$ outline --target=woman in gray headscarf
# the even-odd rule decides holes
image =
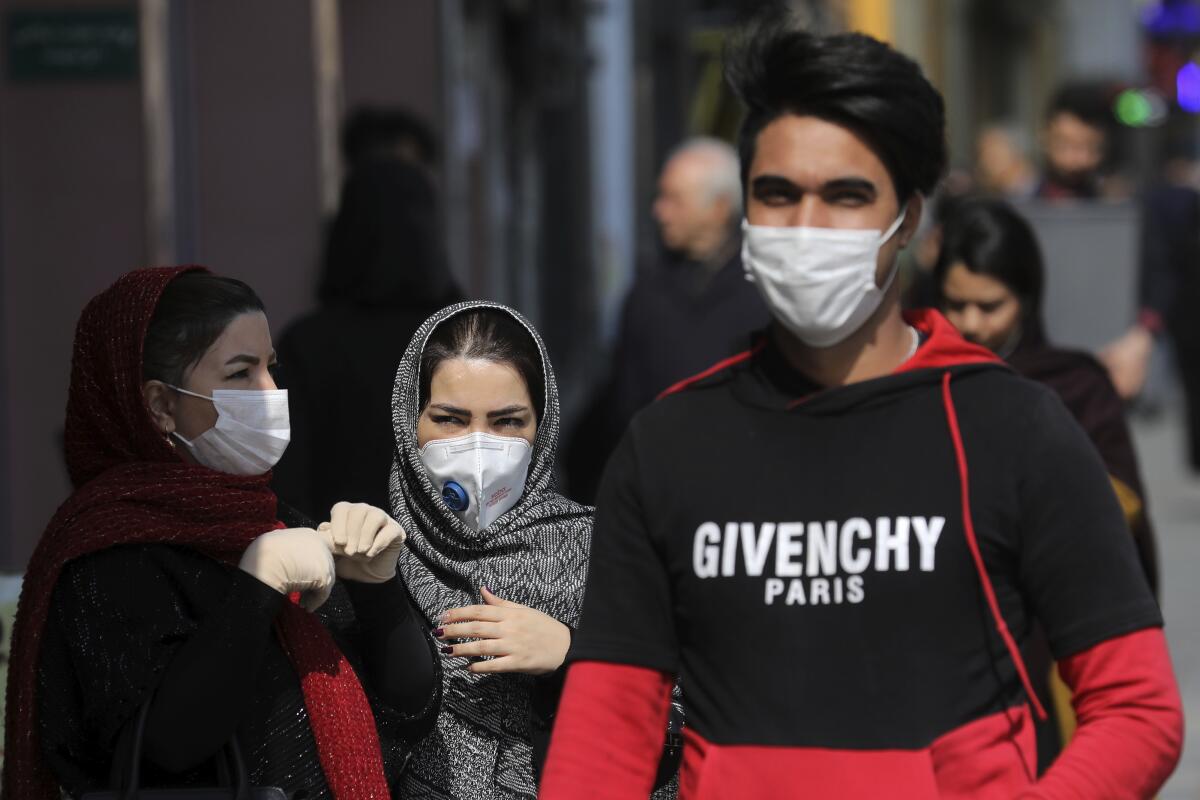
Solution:
[[[393,395],[393,419],[397,448],[389,491],[396,518],[409,534],[399,566],[410,592],[444,644],[444,704],[435,731],[417,749],[402,781],[404,797],[465,798],[536,797],[534,747],[545,742],[561,682],[561,667],[580,613],[593,512],[554,493],[552,473],[560,423],[557,387],[542,340],[525,319],[510,309],[491,303],[459,303],[432,316],[416,332],[399,367]]]

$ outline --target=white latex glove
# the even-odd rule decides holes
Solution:
[[[379,508],[363,503],[339,502],[332,507],[330,521],[319,525],[318,532],[335,558],[336,575],[342,579],[370,583],[382,583],[395,576],[398,557],[407,536],[398,523]]]
[[[239,564],[240,568],[282,594],[301,592],[301,605],[309,611],[315,611],[329,598],[335,578],[335,567],[333,558],[321,536],[308,527],[269,531],[256,538],[246,550]]]

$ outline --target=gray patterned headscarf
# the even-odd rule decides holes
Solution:
[[[431,625],[448,609],[483,602],[478,589],[483,584],[502,598],[533,607],[574,628],[580,616],[592,526],[592,510],[554,493],[553,469],[560,425],[559,393],[543,341],[527,320],[515,311],[496,303],[468,302],[449,306],[426,321],[416,332],[398,368],[393,395],[393,425],[397,448],[389,487],[393,514],[409,535],[398,566],[412,596]],[[529,333],[541,353],[545,396],[544,411],[539,422],[523,496],[514,507],[479,532],[466,525],[444,504],[440,489],[431,482],[418,452],[416,430],[421,410],[418,397],[420,360],[433,329],[458,313],[487,308],[509,315]],[[523,674],[470,674],[465,658],[447,658],[443,666],[444,700],[435,730],[418,747],[402,781],[402,796],[480,800],[491,798],[535,798],[537,790],[531,760],[530,699],[534,679]]]

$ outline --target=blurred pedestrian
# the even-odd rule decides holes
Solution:
[[[1019,373],[1052,387],[1090,437],[1104,461],[1135,538],[1142,568],[1152,589],[1158,593],[1158,569],[1156,547],[1146,508],[1147,499],[1123,405],[1102,363],[1086,352],[1058,348],[1047,340],[1041,310],[1044,287],[1044,270],[1041,252],[1031,226],[1004,201],[977,199],[963,203],[948,220],[935,276],[943,312],[968,341],[982,345],[1010,363]]]
[[[1140,309],[1135,323],[1100,353],[1120,396],[1129,401],[1137,397],[1144,387],[1157,341],[1165,336],[1170,340],[1184,397],[1188,463],[1193,471],[1200,472],[1200,316],[1195,312],[1200,302],[1200,238],[1195,234],[1200,228],[1200,193],[1192,186],[1164,179],[1149,187],[1142,197],[1142,230],[1138,285]]]
[[[428,124],[418,116],[402,108],[392,107],[358,106],[347,115],[342,128],[341,139],[342,155],[347,172],[351,172],[362,163],[380,156],[398,159],[420,165],[431,171],[437,163],[439,155],[437,139]]]
[[[745,347],[752,331],[764,325],[768,314],[755,288],[746,281],[741,265],[739,224],[742,210],[742,191],[737,153],[727,142],[701,136],[684,142],[669,156],[661,172],[653,212],[665,251],[662,263],[641,270],[626,300],[609,376],[573,435],[567,460],[570,495],[585,502],[593,498],[599,474],[616,440],[634,414],[674,383]]]
[[[319,292],[321,306],[285,329],[278,344],[281,383],[290,390],[294,442],[274,472],[275,491],[298,509],[315,516],[338,500],[353,500],[388,507],[386,476],[392,462],[390,388],[408,339],[430,313],[462,297],[450,273],[445,255],[434,187],[423,168],[392,156],[379,154],[358,163],[347,179],[327,247]]]
[[[1111,136],[1111,115],[1103,88],[1089,82],[1064,85],[1054,95],[1048,108],[1042,135],[1043,155],[1043,170],[1033,195],[1039,199],[1055,201],[1080,200],[1096,200],[1107,194],[1103,181],[1102,169],[1107,155]]]
[[[1037,174],[1030,158],[1030,149],[1027,142],[1028,136],[1013,122],[998,122],[984,126],[976,137],[976,190],[981,193],[1012,200],[1031,198],[1037,187]]]
[[[684,383],[634,417],[601,481],[582,618],[569,654],[569,672],[542,786],[542,800],[640,797],[654,774],[651,736],[665,715],[672,679],[682,672],[687,725],[680,797],[1009,798],[1020,796],[1150,797],[1179,762],[1183,732],[1182,708],[1157,605],[1142,576],[1127,527],[1096,450],[1050,389],[1016,375],[987,349],[965,342],[937,311],[903,315],[895,276],[897,252],[909,242],[946,161],[943,100],[910,58],[862,34],[812,35],[770,15],[735,40],[725,70],[748,108],[739,137],[746,188],[745,266],[772,311],[772,323],[755,348]],[[1046,632],[1080,715],[1079,731],[1050,772],[1038,779],[1031,718],[1044,716],[1020,652],[1037,620]]]

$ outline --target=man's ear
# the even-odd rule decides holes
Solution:
[[[152,422],[162,433],[168,435],[175,431],[176,427],[174,416],[177,398],[175,391],[159,380],[150,380],[143,383],[143,397],[150,412]]]
[[[898,231],[897,238],[901,248],[906,247],[915,235],[920,223],[924,206],[924,197],[918,193],[914,192],[906,203],[906,209],[905,218]]]

